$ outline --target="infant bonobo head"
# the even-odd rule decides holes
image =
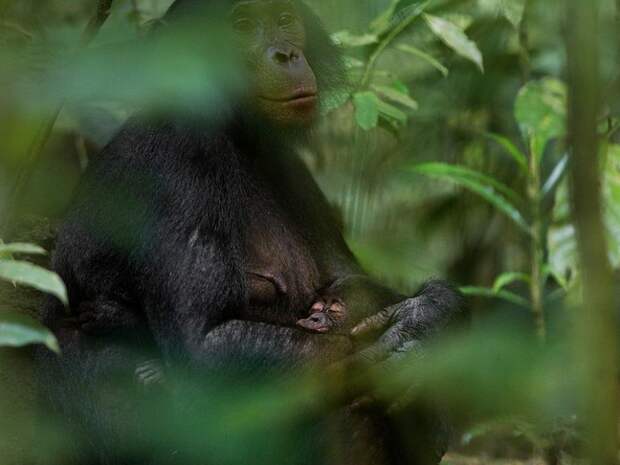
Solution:
[[[343,333],[347,330],[348,316],[348,312],[346,306],[343,301],[337,298],[331,298],[327,299],[320,299],[312,305],[309,316],[298,321],[297,325],[311,332],[322,333],[332,332]]]

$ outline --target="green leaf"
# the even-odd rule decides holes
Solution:
[[[522,171],[526,174],[528,173],[528,163],[526,155],[522,152],[507,138],[497,134],[491,133],[485,133],[485,136],[499,144],[506,152],[517,163]]]
[[[525,7],[526,0],[500,0],[500,6],[502,14],[509,20],[514,27],[518,29],[523,18]]]
[[[528,274],[520,272],[506,272],[497,277],[494,283],[493,287],[493,291],[496,293],[500,292],[503,288],[517,281],[530,282],[531,278]]]
[[[376,94],[372,92],[367,91],[365,92],[361,92],[354,94],[353,99],[355,110],[355,118],[358,125],[365,130],[369,130],[377,126],[379,118],[379,105],[380,101]]]
[[[476,64],[483,73],[484,71],[483,57],[476,44],[467,37],[463,30],[453,23],[439,17],[427,14],[423,14],[425,19],[432,32],[442,40],[447,45],[460,55]]]
[[[519,92],[515,104],[515,116],[524,138],[530,143],[533,155],[538,161],[542,157],[547,143],[552,139],[563,136],[566,132],[567,102],[567,92],[565,84],[555,78],[544,78],[544,79],[527,83]]]
[[[12,282],[28,286],[55,295],[66,305],[68,302],[66,289],[64,284],[58,275],[50,271],[27,262],[11,260],[0,260],[0,278]]]
[[[378,101],[378,108],[380,115],[385,118],[394,120],[404,125],[407,121],[407,115],[402,111],[396,107],[380,99]]]
[[[449,70],[436,59],[430,55],[417,48],[407,44],[399,44],[396,48],[401,51],[415,56],[425,61],[440,72],[446,78],[449,74]]]
[[[57,341],[53,334],[36,320],[27,315],[12,311],[10,312],[4,311],[0,313],[0,346],[20,347],[31,344],[43,344],[53,351],[59,354],[60,350]]]
[[[387,9],[380,13],[378,17],[373,20],[370,24],[370,30],[375,34],[379,36],[385,33],[392,27],[394,22],[393,17],[400,0],[391,0],[391,1]]]
[[[493,205],[517,224],[525,232],[530,233],[530,228],[520,212],[504,195],[510,192],[510,197],[519,199],[518,195],[506,186],[491,178],[483,174],[461,166],[450,165],[443,163],[428,163],[411,166],[411,171],[415,172],[439,179],[450,181],[471,191],[479,195]]]
[[[460,290],[464,295],[471,296],[478,296],[490,298],[499,298],[528,309],[530,308],[530,303],[524,298],[511,292],[503,290],[496,293],[493,289],[482,287],[465,286],[460,288]]]
[[[492,14],[504,16],[514,27],[518,29],[522,21],[524,13],[526,0],[480,0],[480,2],[482,9],[490,11]]]
[[[353,34],[346,30],[344,30],[336,33],[332,34],[332,39],[336,44],[341,45],[345,47],[352,48],[361,47],[377,43],[379,38],[374,34],[365,34],[359,35]]]
[[[418,103],[410,97],[408,94],[395,89],[396,88],[380,85],[373,85],[372,88],[377,92],[381,94],[388,99],[400,104],[410,109],[414,110],[418,110]]]
[[[6,255],[10,255],[18,253],[24,254],[39,255],[46,255],[47,253],[44,249],[38,246],[33,244],[23,243],[11,243],[9,244],[0,244],[0,257],[4,257]]]
[[[563,178],[568,166],[569,159],[568,155],[564,155],[557,164],[547,180],[544,184],[542,190],[543,195],[546,196],[553,192],[553,191],[557,186]]]

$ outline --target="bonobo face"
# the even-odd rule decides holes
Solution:
[[[276,124],[283,126],[307,126],[316,118],[318,106],[318,92],[316,78],[304,54],[306,43],[306,32],[302,18],[293,0],[252,0],[236,2],[232,8],[230,20],[237,40],[249,69],[251,103],[260,114]]]

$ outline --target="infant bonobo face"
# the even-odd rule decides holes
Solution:
[[[343,301],[337,298],[321,298],[311,306],[309,317],[298,321],[297,325],[309,331],[319,333],[326,333],[332,330],[342,329],[347,317],[347,311],[346,306]]]

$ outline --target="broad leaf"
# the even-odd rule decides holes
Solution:
[[[548,142],[552,139],[563,136],[566,131],[567,97],[566,87],[561,81],[551,78],[546,78],[541,80],[529,82],[520,91],[515,102],[515,117],[519,125],[524,138],[529,142],[534,156],[539,160],[542,156]]]
[[[413,166],[411,170],[418,173],[444,180],[450,181],[467,189],[478,194],[493,205],[517,224],[525,232],[530,233],[530,228],[520,212],[505,196],[508,192],[511,198],[519,199],[518,195],[506,186],[491,178],[480,173],[461,166],[452,165],[441,163],[428,163]]]
[[[490,139],[491,139],[503,147],[506,152],[519,166],[522,171],[527,174],[528,172],[528,163],[526,155],[522,152],[507,138],[497,134],[489,133],[484,134]]]
[[[358,125],[365,130],[369,130],[377,126],[379,118],[379,105],[380,101],[375,93],[366,91],[367,92],[361,92],[354,94],[353,99],[355,107],[355,118]]]
[[[427,14],[423,15],[432,32],[436,35],[447,45],[460,55],[476,64],[483,73],[484,71],[483,57],[476,44],[467,37],[463,30],[453,23],[439,17]]]
[[[444,77],[447,77],[450,71],[436,59],[430,55],[417,48],[407,44],[400,44],[396,47],[399,50],[417,57],[425,61],[440,72]]]
[[[24,285],[55,295],[66,305],[68,302],[66,289],[64,284],[58,275],[48,270],[24,261],[6,260],[0,260],[0,278],[11,282]]]
[[[20,347],[31,344],[44,344],[51,350],[58,353],[60,350],[56,339],[53,334],[36,320],[31,317],[21,313],[2,311],[0,314],[0,346]]]

